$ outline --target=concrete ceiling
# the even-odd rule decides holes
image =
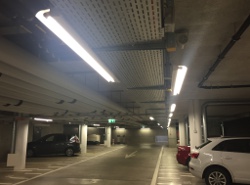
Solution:
[[[88,123],[86,124],[99,123],[106,126],[108,118],[115,118],[119,126],[139,127],[143,125],[156,128],[158,122],[166,128],[170,104],[175,102],[177,106],[172,123],[184,118],[188,115],[189,100],[198,99],[204,102],[219,100],[248,101],[250,97],[250,54],[250,32],[248,28],[249,24],[250,0],[184,0],[167,1],[161,0],[102,0],[52,0],[46,1],[18,0],[0,0],[0,7],[0,110],[4,111],[1,116],[6,118],[6,113],[13,112],[23,116],[30,116],[51,117],[55,120],[63,122]],[[103,63],[115,76],[119,81],[115,83],[109,83],[104,80],[35,18],[36,11],[46,8],[51,8],[52,15],[62,17],[78,35],[82,39],[88,44]],[[188,72],[180,95],[173,97],[171,90],[176,70],[179,64],[188,66]],[[237,32],[245,22],[244,32],[237,38]],[[181,37],[186,35],[188,39],[185,44],[181,44]],[[166,52],[169,45],[177,51]],[[232,46],[228,52],[224,52],[230,42]],[[156,121],[150,121],[148,116],[153,116]],[[174,37],[176,42],[171,41]]]

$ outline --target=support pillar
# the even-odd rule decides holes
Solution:
[[[26,163],[26,152],[27,148],[28,134],[29,121],[28,119],[26,120],[21,120],[17,122],[16,138],[15,153],[14,169],[15,170],[20,170],[25,169]]]
[[[182,146],[186,146],[187,145],[186,138],[186,132],[184,120],[182,120],[184,119],[180,120],[179,125],[179,145]]]
[[[175,124],[173,124],[169,126],[168,129],[168,145],[169,147],[173,147],[173,148],[177,147],[177,139],[176,132],[176,128]]]
[[[198,100],[191,100],[189,104],[189,120],[190,138],[190,145],[192,150],[193,148],[194,150],[195,146],[199,146],[202,142],[202,138],[201,121],[201,110],[200,101]]]
[[[81,125],[81,135],[80,133],[81,139],[80,138],[81,142],[81,146],[80,144],[81,149],[81,153],[87,153],[87,134],[88,126],[86,125]]]
[[[107,127],[105,127],[105,134],[106,138],[105,143],[107,147],[111,147],[111,127],[109,126]]]

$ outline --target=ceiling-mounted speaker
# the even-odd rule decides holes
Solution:
[[[181,34],[179,35],[178,36],[177,41],[179,46],[180,46],[181,49],[184,49],[185,45],[188,41],[188,36],[185,34]]]
[[[186,29],[182,29],[178,31],[176,31],[176,39],[178,46],[182,49],[184,49],[185,46],[188,41],[188,30]]]

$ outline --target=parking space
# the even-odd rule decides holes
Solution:
[[[153,172],[157,167],[156,163],[160,150],[161,146],[139,146],[113,145],[109,148],[102,145],[88,147],[88,153],[76,155],[74,157],[56,156],[51,156],[28,158],[25,170],[13,171],[13,168],[8,167],[2,162],[0,166],[0,185],[15,185],[22,184],[27,185],[34,184],[60,184],[64,183],[69,184],[91,184],[102,185],[107,184],[124,185],[128,184],[133,185],[141,184],[156,185],[205,185],[204,180],[195,177],[191,174],[186,166],[179,164],[176,160],[176,155],[177,149],[175,148],[163,147],[159,165],[157,172],[157,178],[155,182],[153,180]],[[127,152],[132,152],[131,155],[127,155]]]
[[[1,163],[0,166],[0,185],[4,184],[8,185],[9,184],[14,185],[21,184],[25,182],[58,171],[62,169],[65,169],[69,167],[98,157],[120,149],[126,146],[122,145],[119,145],[108,148],[103,145],[99,145],[97,146],[89,146],[88,149],[88,153],[84,154],[79,154],[72,157],[60,156],[45,156],[41,157],[27,158],[26,168],[22,170],[15,171],[14,172],[12,167],[6,167],[6,163]]]
[[[177,163],[176,159],[176,155],[177,149],[175,148],[168,148],[164,147],[163,153],[161,161],[158,175],[157,180],[157,185],[205,185],[205,182],[201,179],[197,178],[190,174],[189,170],[188,170],[187,166],[182,165]]]

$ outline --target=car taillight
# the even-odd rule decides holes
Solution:
[[[71,142],[80,143],[79,138],[77,136],[73,136],[70,140]]]
[[[192,158],[196,158],[197,159],[199,155],[199,153],[191,153],[190,156]]]

